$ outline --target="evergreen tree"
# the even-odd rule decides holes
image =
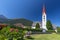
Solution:
[[[48,20],[46,25],[48,30],[53,30],[53,28],[52,24],[50,20]]]
[[[36,29],[40,29],[40,26],[38,22],[36,25]]]

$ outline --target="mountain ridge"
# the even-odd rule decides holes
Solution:
[[[9,24],[21,23],[26,26],[31,26],[33,22],[33,21],[23,18],[11,19],[6,18],[4,15],[0,15],[0,23],[4,23]]]

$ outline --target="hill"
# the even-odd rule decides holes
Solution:
[[[5,15],[0,15],[0,23],[4,23],[9,24],[21,23],[26,26],[31,26],[33,22],[29,20],[23,18],[13,19],[9,19],[4,16]]]
[[[14,24],[17,23],[21,23],[26,26],[31,26],[33,22],[29,20],[22,18],[18,18],[20,19],[11,19],[8,21],[4,23]]]

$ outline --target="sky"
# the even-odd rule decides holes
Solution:
[[[0,15],[3,15],[10,19],[17,18],[23,18],[33,21],[40,21],[41,23],[42,17],[42,10],[43,4],[45,4],[47,17],[47,20],[51,20],[52,24],[54,24],[58,26],[60,26],[60,0],[0,0]]]

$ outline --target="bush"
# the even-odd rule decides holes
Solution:
[[[60,32],[60,27],[57,27],[57,30],[59,34]]]
[[[12,28],[9,26],[8,27],[4,27],[1,31],[0,29],[0,35],[1,37],[0,38],[1,40],[4,39],[2,40],[7,39],[11,39],[12,40],[13,38],[20,39],[24,39],[25,31],[26,30],[22,29]]]
[[[46,32],[51,33],[55,33],[55,31],[53,30],[49,30]]]

